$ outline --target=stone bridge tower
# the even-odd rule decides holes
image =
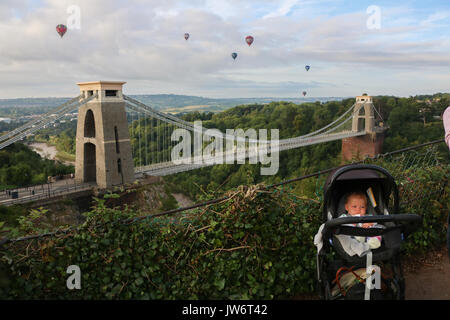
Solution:
[[[353,159],[363,159],[366,157],[373,157],[378,154],[382,153],[382,147],[384,139],[384,134],[385,128],[375,125],[374,108],[372,96],[362,95],[364,96],[357,96],[353,114],[352,125],[352,132],[365,132],[365,135],[342,139],[342,162],[350,161]]]
[[[135,180],[134,175],[134,170],[129,133],[125,109],[125,103],[122,93],[122,87],[125,82],[102,81],[77,83],[84,98],[97,94],[98,96],[79,108],[78,113],[76,143],[75,180],[80,183],[85,182],[94,182],[101,188],[106,188],[127,183],[131,183]]]

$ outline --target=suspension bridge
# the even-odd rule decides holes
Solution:
[[[122,86],[126,82],[97,81],[79,83],[81,94],[41,116],[7,133],[0,136],[0,150],[33,135],[54,123],[70,112],[78,111],[76,147],[75,180],[81,184],[85,183],[90,184],[95,183],[101,188],[129,183],[144,175],[155,176],[163,176],[196,169],[226,162],[219,159],[246,160],[255,160],[263,154],[276,153],[283,151],[336,140],[350,141],[347,147],[354,153],[355,145],[365,144],[362,138],[372,136],[368,143],[375,145],[374,138],[383,132],[384,128],[375,126],[375,115],[377,111],[370,96],[357,96],[355,103],[336,119],[320,129],[301,136],[279,139],[278,135],[257,138],[248,131],[236,130],[231,133],[197,126],[193,123],[151,107],[122,93]],[[204,150],[192,155],[183,154],[182,161],[177,162],[172,159],[174,147],[180,142],[172,136],[177,129],[182,129],[189,133],[202,137],[200,143]],[[220,140],[227,143],[227,149],[213,149],[212,153],[205,153],[205,142],[215,143]],[[376,150],[372,148],[365,156],[373,156]],[[351,144],[352,139],[361,139]]]

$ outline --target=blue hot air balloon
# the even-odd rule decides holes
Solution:
[[[309,71],[310,67],[311,66],[307,65],[305,67],[306,71]]]
[[[233,59],[236,59],[237,55],[237,53],[233,52],[231,55]]]

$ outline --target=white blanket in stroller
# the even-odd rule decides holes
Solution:
[[[371,248],[368,242],[362,242],[358,240],[353,237],[346,235],[336,235],[336,237],[340,243],[345,252],[350,256],[354,256],[355,254],[361,257],[367,254],[371,249]],[[319,253],[323,246],[322,231],[325,224],[322,224],[314,238],[314,244],[317,248],[318,252]],[[373,227],[379,227],[384,228],[378,225]]]

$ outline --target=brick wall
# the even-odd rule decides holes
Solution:
[[[374,133],[361,136],[342,139],[342,161],[344,162],[352,160],[353,158],[361,160],[368,156],[368,157],[372,157],[378,154],[382,153],[382,147],[384,139],[384,135],[381,133]]]

